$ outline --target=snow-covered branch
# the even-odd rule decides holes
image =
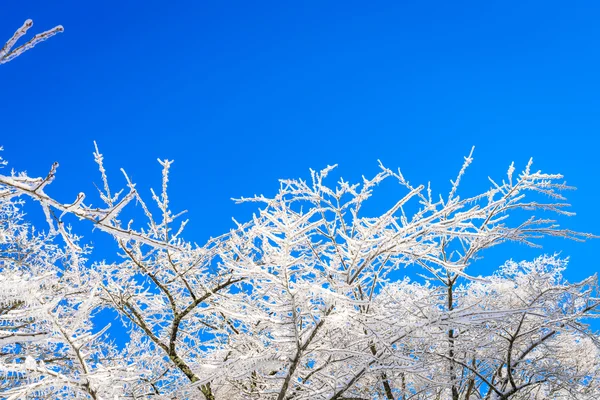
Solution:
[[[14,34],[5,44],[0,51],[0,65],[11,61],[36,45],[59,33],[64,31],[64,28],[60,25],[36,35],[31,39],[19,47],[13,49],[13,48],[20,38],[26,35],[27,31],[33,26],[33,21],[29,18]]]

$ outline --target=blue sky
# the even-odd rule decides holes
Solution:
[[[342,176],[352,180],[376,173],[378,158],[391,168],[401,167],[405,176],[415,183],[431,181],[438,192],[445,192],[471,146],[476,145],[475,161],[464,183],[467,193],[488,188],[487,176],[502,176],[512,160],[521,168],[531,156],[540,170],[564,173],[568,182],[580,189],[568,195],[578,215],[567,222],[570,228],[600,234],[599,195],[600,64],[599,2],[520,1],[516,2],[486,1],[295,2],[113,1],[26,1],[4,3],[0,17],[0,39],[8,39],[27,17],[33,19],[35,33],[62,23],[65,32],[0,68],[1,145],[13,168],[43,175],[54,160],[61,163],[57,179],[49,191],[67,203],[80,191],[92,192],[99,179],[92,156],[94,139],[99,143],[116,186],[124,184],[117,170],[123,166],[144,193],[160,184],[160,168],[156,157],[173,159],[171,194],[175,210],[188,209],[190,222],[186,237],[199,243],[232,227],[231,216],[243,219],[251,208],[234,205],[229,198],[276,191],[278,178],[308,177],[308,168],[318,169],[337,162]],[[568,278],[577,280],[600,270],[596,254],[599,242],[577,243],[550,240],[543,251],[572,256]],[[540,253],[502,247],[486,261],[491,265],[507,258],[529,258]]]

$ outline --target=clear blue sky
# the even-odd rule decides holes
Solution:
[[[432,181],[437,191],[446,191],[465,154],[475,145],[475,162],[465,183],[468,192],[488,188],[487,175],[502,176],[512,160],[521,168],[532,155],[539,169],[566,174],[567,181],[580,189],[568,195],[578,215],[567,222],[571,228],[600,234],[599,197],[600,151],[600,4],[596,1],[471,1],[370,2],[198,1],[10,1],[0,7],[0,39],[7,39],[26,18],[33,18],[35,33],[61,23],[66,31],[0,69],[0,142],[12,167],[43,175],[54,160],[62,164],[52,192],[65,201],[72,201],[80,190],[92,192],[98,177],[92,157],[93,139],[99,142],[115,184],[123,184],[117,168],[124,167],[143,191],[159,186],[160,170],[156,157],[174,159],[171,193],[174,209],[188,209],[190,221],[187,238],[200,242],[231,227],[230,217],[247,215],[247,208],[234,205],[229,198],[257,193],[274,194],[278,178],[308,177],[308,169],[339,163],[341,174],[351,180],[376,173],[378,158],[390,167],[400,167],[412,183]],[[600,270],[597,258],[598,241],[580,244],[549,240],[544,251],[562,250],[573,259],[568,277],[578,279]],[[493,260],[537,254],[502,249]]]

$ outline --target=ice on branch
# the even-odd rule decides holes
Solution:
[[[21,55],[41,42],[46,40],[58,33],[63,32],[64,28],[60,25],[36,35],[31,39],[19,47],[13,49],[19,39],[26,35],[27,31],[33,26],[33,21],[29,18],[14,34],[5,44],[0,51],[0,64],[6,63]]]

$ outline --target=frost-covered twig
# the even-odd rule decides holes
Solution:
[[[59,33],[64,31],[64,28],[60,25],[36,35],[24,44],[14,49],[13,48],[19,39],[24,36],[34,23],[29,18],[14,34],[5,44],[0,51],[0,65],[11,61],[39,43]]]

